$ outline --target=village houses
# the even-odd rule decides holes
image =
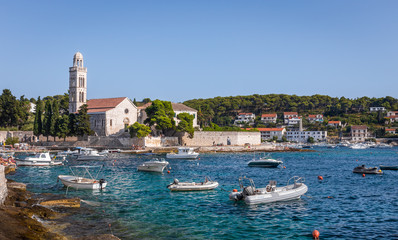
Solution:
[[[266,114],[262,114],[261,117],[261,121],[265,123],[276,123],[277,119],[277,114],[275,113],[268,113]]]

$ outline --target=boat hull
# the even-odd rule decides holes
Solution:
[[[380,165],[380,169],[383,170],[398,170],[398,166],[386,166]]]
[[[154,172],[158,172],[162,173],[164,169],[168,164],[168,162],[158,162],[154,163],[148,162],[137,167],[138,171]]]
[[[202,184],[200,183],[184,183],[172,184],[167,187],[172,191],[199,191],[212,190],[218,187],[218,182],[210,182]]]
[[[308,191],[308,187],[304,184],[303,185],[302,183],[300,187],[294,188],[284,191],[284,190],[280,191],[262,194],[248,196],[244,197],[244,199],[245,203],[249,205],[262,204],[270,203],[274,202],[287,201],[298,199]]]
[[[253,167],[272,168],[275,168],[283,162],[281,161],[268,161],[256,160],[248,163],[248,166]]]
[[[15,159],[17,166],[50,166],[63,165],[63,162],[57,161],[41,161],[31,160],[27,160]]]
[[[168,153],[167,155],[166,153],[166,158],[171,159],[196,159],[198,157],[199,153],[189,154],[172,154]]]
[[[77,189],[91,189],[89,190],[101,189],[105,188],[107,184],[107,182],[102,183],[102,187],[98,180],[96,180],[84,178],[70,175],[59,175],[58,178],[66,187],[71,187]]]

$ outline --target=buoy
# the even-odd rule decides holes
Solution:
[[[170,170],[173,168],[169,167]]]
[[[170,174],[170,171],[168,169],[167,173]]]
[[[356,161],[358,162],[358,158]]]
[[[367,175],[363,174],[361,175],[364,177]]]
[[[328,196],[327,198],[332,199],[333,197],[332,196]]]
[[[380,170],[379,168],[379,172],[382,172],[381,168]]]
[[[322,176],[318,176],[318,180],[323,180],[323,177]]]
[[[237,189],[233,189],[233,192],[238,192],[238,190]]]
[[[200,160],[200,158],[197,159]]]
[[[286,169],[286,166],[282,167],[285,169]]]
[[[312,233],[313,238],[315,239],[319,239],[320,234],[318,230],[314,230]]]

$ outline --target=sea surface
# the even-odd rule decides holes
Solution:
[[[199,160],[170,160],[170,173],[159,174],[136,171],[138,165],[152,158],[165,156],[115,155],[104,161],[93,161],[77,162],[70,159],[66,166],[41,167],[20,167],[15,174],[7,177],[16,181],[26,183],[28,190],[37,193],[51,193],[84,199],[81,209],[74,210],[67,220],[75,223],[63,230],[69,235],[76,236],[107,233],[112,233],[123,239],[312,239],[312,230],[317,229],[320,233],[321,239],[398,239],[398,171],[386,171],[381,175],[365,175],[352,173],[353,168],[363,164],[367,166],[398,165],[398,147],[387,149],[365,149],[365,150],[314,148],[315,152],[298,152],[272,153],[272,157],[284,161],[285,168],[268,169],[247,167],[247,163],[254,157],[254,153],[228,153],[200,154]],[[269,180],[276,180],[279,186],[285,185],[292,176],[304,177],[309,190],[300,200],[252,206],[230,201],[228,197],[230,190],[239,189],[238,179],[242,175],[253,179],[257,187],[265,187]],[[99,173],[99,178],[104,178],[109,181],[107,188],[102,191],[73,190],[64,188],[61,182],[57,182],[57,175],[70,173],[68,165],[82,165],[103,165],[103,171]],[[219,182],[220,186],[216,190],[199,192],[171,192],[165,187],[176,178],[181,182],[188,181],[202,182],[206,176]],[[318,180],[317,176],[323,176],[323,181]]]

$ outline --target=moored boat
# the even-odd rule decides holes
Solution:
[[[253,167],[273,168],[275,168],[279,165],[283,163],[283,161],[273,159],[269,158],[259,158],[261,159],[256,159],[249,162],[248,165],[248,166]]]
[[[93,190],[98,189],[104,189],[107,185],[107,181],[103,179],[97,179],[98,175],[102,168],[102,166],[72,166],[74,167],[70,167],[70,169],[73,175],[59,175],[58,178],[66,187],[69,187],[77,189],[89,189]],[[95,177],[91,174],[89,170],[91,168],[99,168],[99,169]],[[77,173],[78,169],[84,171],[80,174]]]
[[[16,158],[15,160],[17,165],[20,166],[45,166],[62,165],[65,158],[63,157],[54,157],[52,158],[48,152],[42,152],[44,153],[39,153],[32,156],[28,156],[24,158]]]
[[[270,181],[268,185],[264,188],[256,188],[253,180],[249,178],[244,177],[239,178],[239,182],[241,191],[235,189],[229,196],[230,200],[238,201],[243,200],[247,204],[251,205],[256,204],[260,204],[291,200],[298,199],[308,191],[308,187],[303,183],[304,179],[300,177],[294,176],[288,182],[286,186],[276,187],[276,181]],[[243,180],[249,180],[250,186],[243,186]],[[293,184],[288,184],[292,181],[293,179]]]
[[[107,156],[106,154],[101,154],[96,150],[89,148],[83,148],[85,149],[81,149],[80,153],[78,154],[76,159],[77,161],[92,160],[104,160],[108,157]]]
[[[163,159],[156,159],[149,161],[145,162],[137,167],[138,171],[156,172],[158,172],[162,173],[164,169],[169,163]]]
[[[206,177],[204,182],[198,182],[200,183],[192,182],[179,182],[178,179],[174,179],[173,183],[170,184],[166,187],[172,191],[197,191],[210,190],[214,189],[219,186],[218,182],[214,181],[211,181],[210,178]]]
[[[398,170],[398,165],[388,166],[381,165],[378,167],[382,170]]]
[[[199,153],[194,152],[194,150],[193,148],[185,147],[179,147],[177,153],[168,153],[166,154],[166,158],[173,159],[196,159],[199,155]]]
[[[353,173],[370,174],[382,174],[382,171],[376,167],[372,167],[366,168],[365,165],[363,165],[361,166],[355,167],[353,171]]]

